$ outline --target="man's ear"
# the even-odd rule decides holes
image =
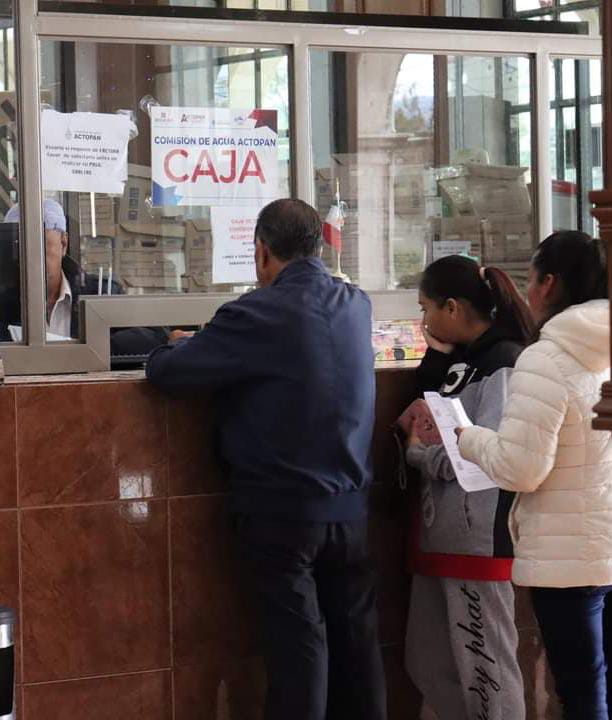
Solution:
[[[270,251],[268,247],[257,238],[255,245],[255,253],[256,261],[262,269],[267,267],[270,261]]]
[[[62,257],[66,255],[68,247],[68,235],[66,232],[62,232],[61,235],[61,241]]]

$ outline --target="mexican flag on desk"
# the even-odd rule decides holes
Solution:
[[[326,243],[335,249],[340,254],[342,250],[342,230],[344,223],[344,217],[341,208],[339,190],[335,196],[334,204],[332,204],[323,225],[323,237]]]

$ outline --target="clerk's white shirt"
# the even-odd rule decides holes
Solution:
[[[47,326],[47,341],[52,341],[61,339],[53,336],[59,336],[63,339],[70,339],[71,334],[72,294],[70,285],[63,271],[62,272],[62,282],[58,298],[52,310]]]

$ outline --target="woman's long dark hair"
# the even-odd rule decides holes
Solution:
[[[423,273],[420,285],[421,291],[440,306],[448,299],[464,300],[472,307],[475,313],[484,320],[490,320],[493,325],[503,330],[511,338],[525,345],[534,334],[535,325],[530,311],[511,278],[503,271],[495,267],[480,268],[477,262],[465,256],[454,255],[442,258],[429,265]]]
[[[553,275],[558,281],[555,303],[550,309],[546,321],[572,305],[581,304],[590,300],[608,298],[607,271],[607,248],[604,242],[585,233],[577,231],[560,231],[550,235],[539,245],[532,259],[532,266],[537,276],[538,282],[542,282],[547,275]]]

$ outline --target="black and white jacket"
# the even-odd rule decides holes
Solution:
[[[511,573],[512,545],[508,530],[508,515],[514,495],[497,488],[468,494],[459,486],[443,445],[411,447],[406,454],[407,463],[421,471],[421,499],[418,549],[413,554],[413,570],[420,574],[481,580],[509,580]],[[444,396],[460,397],[468,416],[474,424],[496,429],[501,419],[511,370],[524,347],[497,327],[492,327],[470,346],[459,348],[449,356],[429,349],[417,372],[421,391],[435,390]]]

